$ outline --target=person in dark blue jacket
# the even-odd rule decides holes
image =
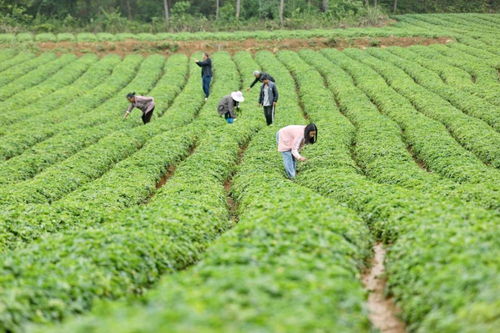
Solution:
[[[201,61],[195,60],[196,64],[201,67],[202,85],[205,96],[205,100],[207,100],[209,96],[210,92],[210,84],[212,77],[212,62],[210,58],[208,53],[205,52],[203,56],[203,60]]]

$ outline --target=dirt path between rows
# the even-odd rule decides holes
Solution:
[[[229,214],[230,218],[233,223],[238,223],[239,221],[238,209],[239,205],[238,201],[234,197],[232,191],[233,180],[236,173],[232,173],[224,182],[224,187],[226,194],[226,200],[229,210]],[[247,142],[242,146],[240,147],[236,163],[236,169],[241,163],[244,155],[248,147],[249,142]]]
[[[417,45],[445,44],[453,41],[453,39],[446,37],[429,38],[423,37],[392,37],[385,37],[335,38],[337,37],[323,38],[268,40],[251,39],[232,41],[201,40],[197,41],[171,41],[167,40],[154,42],[131,40],[111,42],[46,42],[34,44],[34,51],[43,52],[51,51],[58,54],[71,53],[78,55],[93,53],[102,56],[112,53],[121,55],[134,54],[146,55],[156,53],[168,55],[174,53],[182,53],[190,55],[195,52],[204,51],[211,53],[217,51],[226,51],[232,53],[243,51],[254,52],[265,50],[276,52],[280,50],[297,50],[305,48],[313,49],[332,48],[343,49],[352,47],[357,48],[400,46],[405,47]]]
[[[405,333],[406,329],[405,325],[398,317],[400,311],[394,304],[391,298],[387,298],[384,293],[385,290],[386,280],[384,276],[385,270],[384,261],[386,252],[381,242],[374,245],[374,255],[369,270],[364,274],[362,279],[366,289],[370,292],[369,294],[368,301],[369,317],[373,325],[383,333]]]

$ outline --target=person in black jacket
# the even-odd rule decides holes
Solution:
[[[269,78],[265,78],[261,87],[259,98],[259,104],[263,107],[267,125],[271,125],[274,121],[275,108],[278,100],[279,95],[278,94],[278,90],[275,84]]]
[[[209,96],[210,90],[210,84],[212,77],[212,62],[210,58],[208,53],[205,52],[203,56],[203,60],[201,61],[195,60],[196,64],[201,67],[202,85],[205,96],[205,100],[207,100]]]
[[[275,83],[275,79],[269,74],[265,72],[255,71],[254,70],[253,74],[255,77],[255,79],[247,90],[248,92],[258,81],[263,82],[266,78],[270,80],[271,82]]]

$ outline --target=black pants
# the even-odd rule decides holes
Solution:
[[[266,120],[267,125],[271,125],[273,123],[274,119],[274,108],[271,104],[271,106],[263,106],[264,110],[264,113]]]
[[[152,117],[154,111],[154,107],[147,113],[143,113],[142,118],[143,123],[145,124],[149,123]]]

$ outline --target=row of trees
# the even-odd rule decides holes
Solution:
[[[229,22],[228,26],[249,22],[248,26],[254,25],[260,21],[277,22],[282,26],[287,22],[295,21],[298,25],[303,24],[305,28],[314,22],[323,24],[348,18],[359,18],[370,14],[370,10],[379,8],[388,12],[404,13],[409,12],[457,12],[472,11],[481,12],[498,10],[500,1],[494,0],[188,0],[20,0],[0,0],[0,26],[21,24],[34,26],[46,24],[46,29],[51,30],[50,25],[67,27],[84,26],[89,27],[98,23],[105,26],[127,25],[126,21],[153,24],[166,26],[175,30],[177,26],[198,25],[198,29],[205,29],[209,22]]]

